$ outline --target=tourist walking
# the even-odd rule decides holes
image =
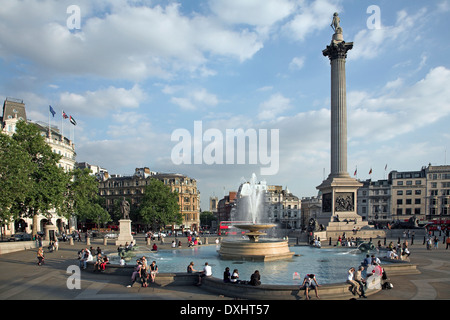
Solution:
[[[37,253],[38,265],[41,266],[44,262],[44,252],[42,247],[39,247]]]

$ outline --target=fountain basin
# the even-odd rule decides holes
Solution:
[[[275,224],[235,224],[234,227],[250,231],[244,234],[250,239],[246,240],[226,240],[222,242],[219,252],[220,258],[226,260],[255,261],[272,261],[292,258],[294,253],[289,250],[288,241],[277,239],[266,239],[260,240],[260,236],[267,235],[259,230],[263,230],[275,227]]]
[[[255,242],[248,240],[224,240],[221,245],[219,252],[220,258],[224,260],[253,261],[273,261],[292,258],[294,253],[289,250],[288,242],[281,240],[268,240],[266,239]]]

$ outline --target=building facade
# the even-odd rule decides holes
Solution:
[[[358,215],[360,215],[364,221],[369,221],[376,225],[385,225],[392,221],[391,210],[391,186],[387,180],[381,180],[375,181],[367,180],[363,182],[363,186],[358,189],[358,198],[357,207]]]
[[[358,214],[371,223],[382,225],[398,221],[403,222],[413,218],[423,225],[433,220],[450,220],[450,165],[444,165],[434,166],[430,165],[415,171],[391,171],[388,176],[388,180],[381,180],[375,181],[367,180],[363,182],[363,186],[358,191]]]
[[[421,170],[415,171],[402,171],[404,172],[393,171],[389,173],[388,179],[391,186],[391,207],[392,205],[391,214],[391,221],[405,221],[413,217],[424,222],[426,219],[426,169],[424,166]]]
[[[450,219],[450,165],[434,166],[429,165],[425,170],[426,178],[426,186],[425,190],[426,194],[425,200],[426,206],[426,217],[428,220],[437,219]]]
[[[232,213],[235,209],[236,207],[237,193],[236,191],[230,191],[228,195],[226,195],[221,199],[218,202],[216,215],[218,224],[223,221],[231,221],[232,219]]]
[[[308,223],[310,219],[314,219],[317,220],[320,215],[322,211],[322,200],[320,192],[319,195],[314,197],[303,197],[301,200],[301,228],[304,229],[308,227]]]
[[[110,213],[114,208],[114,204],[115,200],[120,200],[125,197],[131,200],[130,206],[139,207],[144,195],[145,189],[152,179],[156,179],[161,181],[166,185],[170,187],[172,192],[176,191],[178,194],[178,202],[183,221],[181,225],[177,225],[171,226],[173,230],[178,229],[187,229],[199,231],[200,223],[200,193],[197,187],[196,180],[181,174],[159,173],[153,172],[146,168],[137,168],[134,175],[130,176],[125,176],[109,175],[104,180],[99,182],[99,195],[105,199],[106,208]]]
[[[302,223],[301,210],[301,200],[290,192],[288,188],[283,190],[282,186],[277,186],[273,185],[267,187],[267,192],[265,196],[265,210],[267,210],[269,221],[280,224],[281,227],[287,229],[296,229],[301,228]]]

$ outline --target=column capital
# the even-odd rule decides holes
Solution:
[[[333,41],[322,51],[323,55],[329,57],[330,61],[337,59],[346,59],[347,57],[347,52],[353,48],[353,42],[337,41]]]

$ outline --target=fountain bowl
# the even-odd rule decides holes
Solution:
[[[256,261],[272,261],[292,258],[294,253],[289,250],[288,241],[280,239],[260,239],[260,236],[266,235],[261,230],[272,228],[276,226],[275,224],[236,224],[235,227],[250,231],[244,234],[250,239],[227,239],[222,242],[219,252],[220,258],[224,260]]]

